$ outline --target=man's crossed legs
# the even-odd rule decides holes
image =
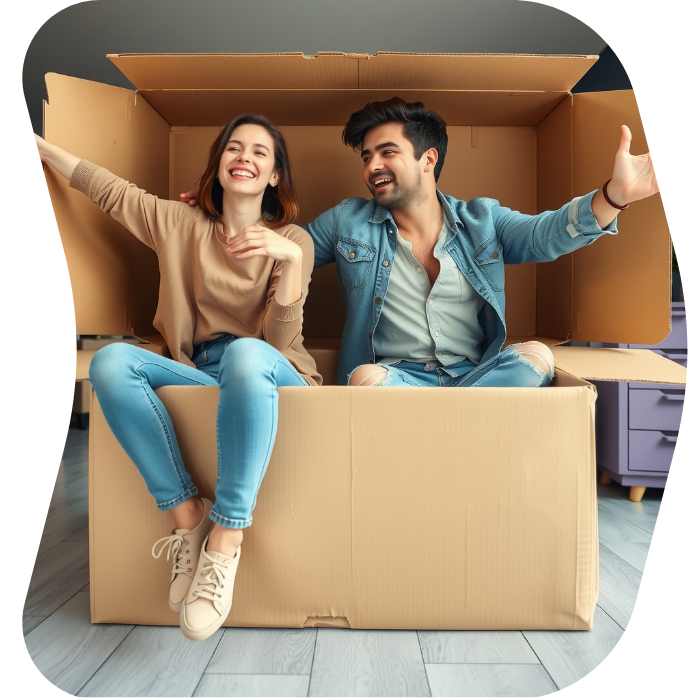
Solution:
[[[490,360],[478,366],[468,360],[446,367],[420,363],[402,362],[393,365],[379,364],[361,365],[352,372],[349,379],[349,385],[354,386],[473,387],[535,387],[548,386],[554,377],[554,360],[551,350],[545,345],[535,340],[509,346]]]

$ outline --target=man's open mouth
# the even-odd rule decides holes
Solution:
[[[393,178],[384,176],[376,179],[372,181],[372,184],[375,189],[381,189],[387,186],[393,182]]]

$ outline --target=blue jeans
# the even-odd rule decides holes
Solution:
[[[555,373],[544,371],[526,357],[518,353],[515,349],[519,344],[509,346],[488,361],[480,365],[475,365],[472,361],[467,360],[445,367],[403,361],[389,366],[378,361],[377,365],[387,370],[386,376],[372,386],[415,387],[537,387],[549,385]]]
[[[218,471],[215,501],[210,518],[223,527],[242,528],[250,526],[258,491],[269,461],[277,430],[278,386],[308,386],[307,382],[277,350],[263,340],[226,335],[194,347],[193,359],[196,369],[130,344],[113,343],[97,351],[90,367],[90,378],[108,424],[119,442],[141,473],[160,510],[168,510],[199,493],[184,466],[172,423],[164,406],[153,390],[168,385],[191,386],[216,386],[220,388],[217,421]]]

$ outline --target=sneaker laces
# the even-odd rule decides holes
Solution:
[[[192,594],[195,598],[200,597],[214,602],[222,597],[222,593],[218,592],[216,588],[223,588],[227,569],[227,563],[221,562],[213,558],[204,550],[201,555],[206,563],[202,568],[200,573],[200,577],[197,583],[197,588]],[[235,558],[228,557],[226,561],[230,564]]]
[[[192,570],[183,564],[190,563],[188,562],[181,563],[185,555],[182,551],[182,545],[190,543],[184,539],[183,535],[177,534],[173,534],[160,539],[154,544],[152,550],[152,554],[154,558],[159,558],[167,546],[166,561],[173,557],[173,565],[172,574],[175,575]],[[156,554],[156,547],[161,544],[160,548]]]

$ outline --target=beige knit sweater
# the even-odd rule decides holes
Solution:
[[[283,264],[265,256],[236,261],[225,252],[222,227],[208,218],[200,208],[183,203],[161,199],[83,159],[73,173],[70,186],[82,192],[157,253],[160,272],[159,298],[154,325],[164,338],[173,359],[191,366],[193,346],[228,333],[238,336],[263,339],[277,349],[312,386],[323,383],[313,359],[303,347],[302,313],[314,260],[313,242],[308,233],[295,224],[280,228],[275,231],[298,244],[302,250],[302,298],[294,304],[282,307],[273,300]]]

